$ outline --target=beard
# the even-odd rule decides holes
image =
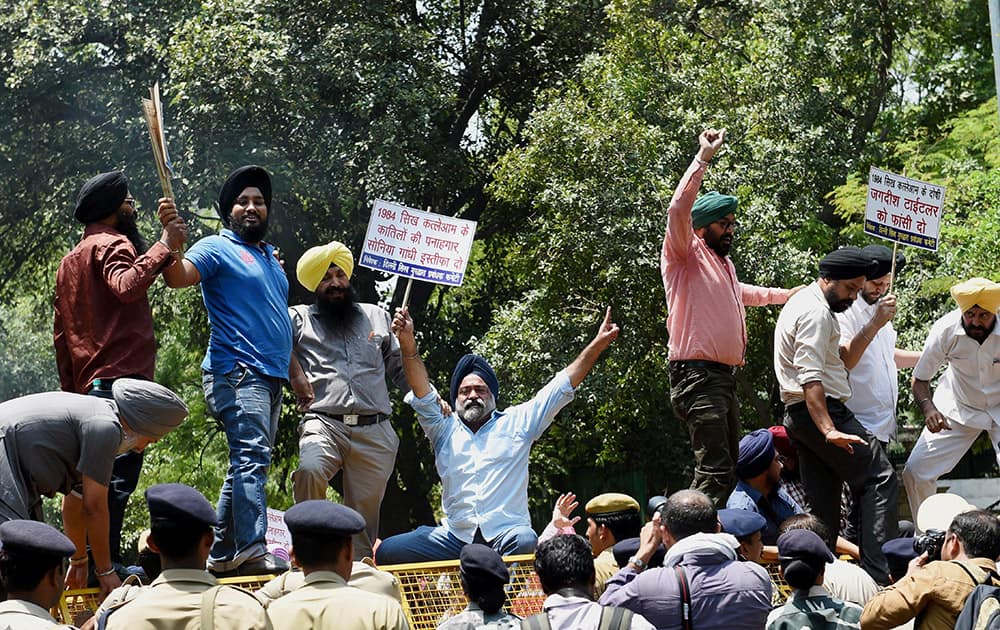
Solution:
[[[477,424],[483,422],[490,417],[492,413],[496,408],[496,403],[492,396],[488,400],[476,399],[466,400],[461,403],[456,403],[458,416],[467,424]]]
[[[346,323],[353,316],[356,299],[356,294],[352,286],[348,286],[344,291],[328,291],[323,294],[317,294],[316,303],[321,319],[335,326],[340,326]]]
[[[117,212],[118,221],[115,229],[125,236],[134,247],[138,256],[147,251],[147,244],[139,232],[137,224],[136,213],[134,212],[127,213],[120,210]]]
[[[845,311],[850,308],[854,301],[855,300],[849,298],[837,300],[836,292],[833,286],[830,286],[824,294],[831,310],[835,313],[840,313]]]
[[[988,336],[992,332],[996,325],[996,320],[994,319],[993,325],[988,328],[981,326],[967,326],[963,321],[962,324],[963,328],[968,336],[977,342],[981,344],[985,341]]]
[[[870,292],[862,291],[861,294],[862,299],[869,305],[875,305],[879,300],[881,296]]]
[[[268,218],[257,215],[258,221],[255,225],[246,223],[246,215],[244,215],[243,220],[237,220],[230,217],[230,229],[234,232],[246,243],[258,243],[262,241],[267,232],[268,226]]]
[[[704,242],[718,255],[724,258],[729,254],[733,243],[733,236],[726,235],[717,239],[707,240]]]
[[[139,436],[131,431],[123,431],[123,435],[117,451],[117,455],[121,455],[133,450],[138,446]]]

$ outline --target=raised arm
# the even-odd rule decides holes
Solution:
[[[604,319],[595,337],[566,369],[571,385],[574,389],[580,385],[605,349],[617,338],[619,331],[619,326],[611,321],[611,307],[608,306]]]
[[[408,306],[397,310],[392,322],[392,329],[399,341],[402,362],[406,378],[413,395],[417,398],[421,398],[430,392],[431,386],[426,368],[421,359],[414,335],[414,326],[413,321],[408,311]]]
[[[892,318],[895,314],[897,309],[895,296],[890,294],[885,296],[880,299],[872,319],[865,323],[849,341],[840,347],[840,356],[848,370],[853,369],[860,360],[864,352],[873,340],[875,336]]]
[[[663,243],[662,256],[665,260],[673,258],[681,259],[687,256],[693,236],[693,229],[691,211],[701,185],[705,170],[711,160],[724,142],[726,130],[706,129],[699,137],[699,150],[691,164],[678,184],[668,209],[667,226]]]

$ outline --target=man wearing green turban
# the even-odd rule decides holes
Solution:
[[[734,472],[740,434],[735,376],[736,369],[743,365],[747,339],[744,307],[784,303],[796,290],[759,287],[738,282],[733,264],[728,255],[735,235],[737,198],[712,191],[696,198],[708,165],[725,140],[725,130],[708,129],[699,136],[699,152],[678,185],[668,210],[667,225],[661,255],[661,271],[668,309],[668,320],[671,402],[676,415],[687,423],[694,453],[695,467],[692,487],[710,496],[719,508],[724,507],[736,480]]]
[[[372,544],[378,535],[380,508],[388,479],[394,466],[399,440],[389,420],[392,409],[386,382],[386,374],[404,394],[409,391],[396,338],[391,332],[391,316],[376,305],[356,302],[350,279],[354,266],[353,256],[346,246],[336,241],[307,250],[296,264],[296,276],[301,285],[316,295],[314,304],[289,307],[293,333],[293,350],[290,365],[290,380],[303,416],[299,424],[299,466],[293,475],[294,500],[325,499],[328,482],[343,469],[344,503],[363,515],[367,528],[353,537],[355,560],[372,556]]]

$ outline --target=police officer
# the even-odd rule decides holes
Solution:
[[[0,524],[0,573],[8,599],[0,604],[0,626],[6,630],[35,630],[71,627],[58,625],[47,611],[57,605],[64,587],[66,560],[75,554],[75,546],[64,534],[44,523],[27,520],[11,520]]]
[[[152,528],[146,544],[160,555],[163,570],[159,577],[134,598],[108,613],[106,630],[180,630],[198,625],[203,615],[211,615],[216,630],[249,630],[270,628],[264,609],[252,594],[239,588],[218,584],[215,578],[204,569],[213,541],[217,519],[215,509],[200,492],[184,484],[171,483],[152,486],[145,493]]]
[[[324,500],[315,499],[301,502],[287,510],[284,518],[292,539],[292,554],[306,576],[303,585],[271,603],[267,611],[275,630],[302,630],[312,628],[350,628],[354,630],[409,630],[400,603],[389,598],[352,587],[347,584],[351,574],[353,552],[352,537],[365,529],[365,520],[351,508]],[[319,621],[325,609],[329,609],[328,621]]]

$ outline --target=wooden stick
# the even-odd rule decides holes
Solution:
[[[887,294],[892,294],[892,287],[894,279],[896,267],[897,254],[898,242],[894,242],[894,246],[892,252],[892,256],[889,285],[887,290]]]
[[[402,306],[403,309],[407,308],[411,289],[412,287],[413,279],[408,277],[406,288],[405,288]]]

